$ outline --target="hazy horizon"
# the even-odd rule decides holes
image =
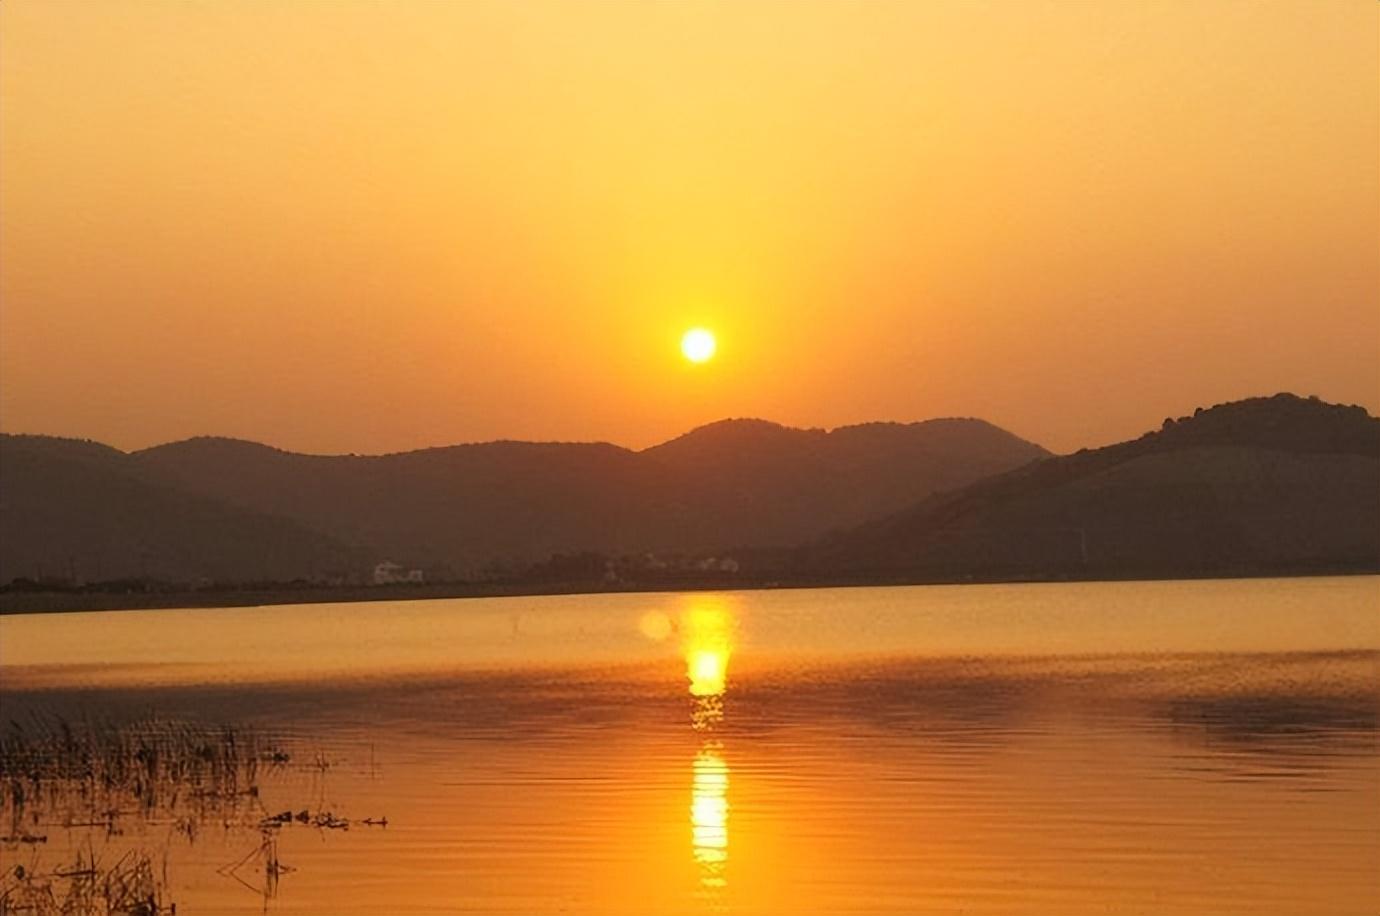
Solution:
[[[765,423],[792,431],[833,433],[843,429],[875,425],[911,426],[944,421],[974,421],[986,423],[1056,455],[1072,453],[1076,448],[1066,452],[1050,449],[1043,443],[981,417],[940,416],[910,420],[875,419],[846,423],[830,427],[812,426],[795,426],[764,417],[731,416],[708,421],[648,444],[635,446],[606,439],[584,438],[558,439],[541,437],[526,439],[507,437],[429,443],[406,449],[396,449],[374,452],[352,451],[348,452],[299,450],[286,447],[272,441],[205,432],[133,447],[125,447],[88,436],[55,434],[22,430],[0,429],[0,434],[64,438],[98,442],[131,453],[197,439],[217,439],[254,443],[281,451],[326,457],[351,455],[380,456],[432,449],[511,442],[539,444],[610,445],[633,452],[647,451],[708,427],[737,422]],[[1207,408],[1224,402],[1206,402],[1167,415],[1176,418],[1189,415],[1197,408]],[[1290,394],[1302,397],[1309,397],[1297,392],[1274,392],[1252,396],[1245,400],[1270,398],[1278,394]],[[1096,449],[1116,442],[1087,444],[1078,448]],[[1148,421],[1141,433],[1154,431],[1158,424]],[[1135,438],[1140,434],[1132,434],[1126,438]]]
[[[699,4],[208,4],[4,4],[0,11],[0,430],[93,438],[127,450],[212,433],[313,453],[379,453],[494,439],[614,442],[639,449],[726,416],[756,416],[799,428],[972,415],[1060,453],[1127,439],[1193,407],[1285,390],[1380,411],[1380,251],[1376,6],[1239,3],[1081,6],[1046,3],[845,5]],[[681,333],[697,325],[717,333],[717,356],[692,366],[676,350]]]
[[[519,439],[510,437],[442,442],[420,445],[410,449],[375,452],[300,452],[323,456],[357,455],[378,456],[430,449],[511,442],[535,444],[610,445],[634,452],[646,451],[707,427],[739,422],[764,423],[794,431],[832,433],[842,429],[874,425],[896,425],[907,426],[954,420],[988,422],[979,417],[935,417],[913,420],[875,420],[846,423],[832,427],[803,427],[779,423],[769,418],[736,416],[711,420],[658,441],[641,446],[633,446],[606,439],[582,438],[563,439],[543,438]],[[298,452],[270,441],[229,436],[212,432],[206,432],[131,448],[115,447],[126,452],[135,452],[196,439],[218,439],[253,443],[270,447],[281,451]],[[101,442],[88,436],[68,436],[22,430],[0,429],[0,434],[72,439]],[[100,442],[106,446],[114,443]]]

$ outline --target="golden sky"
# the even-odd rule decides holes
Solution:
[[[975,414],[1060,451],[1126,438],[1201,404],[1284,390],[1380,408],[1379,6],[1371,2],[983,3],[284,2],[59,3],[13,0],[0,5],[0,419],[4,430],[85,436],[128,448],[213,432],[303,451],[373,452],[496,438],[601,439],[642,447],[722,416],[759,416],[804,427]],[[718,332],[717,358],[695,367],[679,356],[679,334],[693,324]]]

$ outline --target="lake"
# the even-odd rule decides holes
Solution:
[[[1380,577],[956,586],[568,596],[33,615],[0,617],[0,726],[4,733],[3,894],[58,896],[138,861],[160,904],[176,903],[177,913],[962,914],[1366,914],[1380,913]]]

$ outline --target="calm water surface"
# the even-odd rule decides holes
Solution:
[[[147,721],[228,724],[270,740],[289,758],[260,764],[254,793],[208,803],[204,791],[178,787],[149,803],[112,804],[75,785],[4,796],[4,869],[58,870],[81,850],[110,861],[131,848],[154,853],[179,914],[216,913],[931,913],[1378,914],[1380,902],[1380,579],[1328,579],[934,587],[524,598],[0,617],[0,721],[32,732],[59,720],[110,729]],[[285,810],[327,811],[350,822],[349,830],[296,823],[260,829],[263,817]],[[268,838],[283,870],[268,874],[257,852]]]

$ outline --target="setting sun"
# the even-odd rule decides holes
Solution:
[[[683,336],[681,342],[681,350],[684,356],[693,363],[704,363],[714,356],[716,349],[716,339],[711,331],[701,328],[694,328],[687,331]]]

